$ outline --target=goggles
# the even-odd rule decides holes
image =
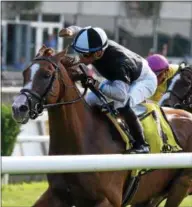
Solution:
[[[156,76],[162,75],[161,74],[165,71],[158,71],[160,72],[155,72]]]
[[[78,53],[79,56],[87,58],[91,57],[93,54],[94,53]]]
[[[169,69],[165,69],[160,71],[155,72],[156,76],[160,76],[161,75]]]

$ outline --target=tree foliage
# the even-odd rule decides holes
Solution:
[[[4,6],[4,10],[5,9],[8,16],[14,16],[18,14],[21,14],[23,12],[33,11],[38,8],[41,4],[41,2],[39,1],[5,1],[3,2]]]
[[[161,7],[161,3],[163,2],[157,1],[150,1],[148,2],[142,1],[137,2],[139,3],[139,10],[141,13],[142,14],[147,17],[153,16],[154,15],[159,16],[160,11]]]
[[[160,11],[162,2],[158,1],[137,1],[133,2],[127,1],[129,2],[125,2],[127,6],[128,10],[127,12],[129,13],[136,14],[138,16],[143,16],[148,17],[155,16],[159,16]]]
[[[18,135],[20,131],[20,127],[18,123],[16,123],[14,119],[12,117],[12,111],[10,106],[7,106],[3,104],[1,106],[1,156],[9,156],[12,154],[16,140],[17,136]]]

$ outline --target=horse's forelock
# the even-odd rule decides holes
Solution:
[[[53,56],[55,52],[56,51],[52,48],[46,48],[41,55],[42,56]]]
[[[192,83],[192,66],[189,66],[181,70],[181,75],[184,80],[189,82]]]

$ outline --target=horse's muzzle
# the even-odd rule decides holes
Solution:
[[[27,99],[25,95],[19,94],[21,95],[18,95],[12,105],[12,114],[14,119],[19,123],[20,123],[24,124],[28,122],[29,118],[29,107]]]

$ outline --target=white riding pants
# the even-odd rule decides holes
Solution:
[[[138,79],[134,81],[129,85],[124,82],[119,80],[113,81],[105,80],[101,82],[99,88],[101,91],[106,97],[109,102],[113,101],[115,109],[122,108],[127,104],[128,98],[129,100],[130,107],[134,108],[136,105],[141,103],[152,96],[155,92],[157,88],[157,78],[150,68],[147,61],[144,58],[142,61],[143,64],[141,73]],[[94,105],[100,105],[102,104],[95,94],[93,92],[89,92],[86,96],[85,99],[89,105],[93,106]]]

